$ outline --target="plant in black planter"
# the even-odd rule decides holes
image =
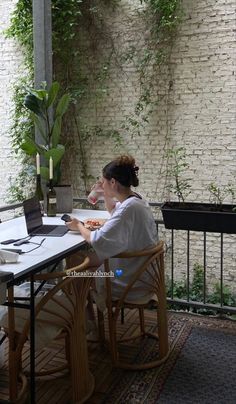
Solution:
[[[169,151],[168,154],[173,157],[173,161],[168,171],[169,175],[174,180],[168,188],[178,197],[178,202],[172,201],[165,202],[161,208],[165,227],[170,229],[189,230],[211,232],[227,233],[236,234],[236,210],[234,204],[223,204],[223,200],[229,195],[234,196],[234,192],[232,187],[230,184],[222,190],[213,183],[212,182],[208,188],[215,203],[208,203],[186,202],[185,198],[190,192],[189,178],[184,177],[184,173],[188,166],[185,160],[185,149],[181,148]]]
[[[167,177],[170,181],[170,183],[167,187],[168,191],[173,194],[177,196],[179,202],[184,203],[186,198],[191,192],[191,187],[190,183],[191,179],[184,176],[186,172],[190,165],[186,162],[186,151],[184,147],[180,147],[175,149],[171,149],[167,151],[167,157],[169,162],[170,162],[169,166],[167,170]]]
[[[220,210],[222,209],[224,200],[229,196],[232,200],[232,204],[233,203],[235,196],[235,192],[231,183],[228,183],[225,187],[221,187],[221,189],[216,183],[212,182],[208,187],[208,189],[210,193],[210,201],[215,204],[217,209]]]

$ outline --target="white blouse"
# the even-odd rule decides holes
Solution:
[[[122,203],[118,202],[111,214],[111,218],[104,224],[102,228],[91,232],[91,243],[98,257],[102,260],[109,258],[122,252],[142,250],[151,247],[157,243],[158,239],[157,231],[155,221],[149,205],[145,200],[137,197],[129,197]],[[145,261],[146,257],[139,257],[127,259],[111,258],[109,261],[110,269],[114,274],[121,273],[119,277],[112,278],[112,296],[118,298],[139,266]],[[143,283],[137,283],[132,291],[127,297],[126,302],[138,301],[143,304],[151,298],[150,292]],[[98,294],[105,296],[105,285],[104,278],[96,278],[96,286]],[[98,269],[104,272],[104,266]]]

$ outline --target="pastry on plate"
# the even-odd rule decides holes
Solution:
[[[84,226],[89,229],[91,230],[95,230],[100,228],[106,221],[106,219],[92,218],[90,219],[88,219],[84,220]]]

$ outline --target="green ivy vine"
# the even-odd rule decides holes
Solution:
[[[18,42],[21,47],[27,73],[15,82],[13,90],[13,100],[14,108],[12,112],[12,119],[13,123],[11,129],[12,148],[21,160],[22,169],[15,179],[10,180],[11,184],[8,193],[8,198],[10,202],[17,200],[24,200],[31,187],[28,184],[34,185],[33,176],[34,171],[31,159],[20,151],[20,145],[26,135],[35,130],[30,122],[28,113],[23,104],[24,97],[28,87],[32,87],[34,70],[33,63],[33,23],[32,0],[18,0],[10,21],[10,25],[5,33],[7,38],[12,38]],[[59,63],[62,59],[64,62],[64,66],[68,66],[73,53],[70,55],[69,50],[71,49],[78,24],[78,18],[81,14],[80,7],[82,0],[52,0],[52,37],[54,56],[54,63]],[[64,91],[66,81],[64,80],[64,87]],[[67,20],[67,24],[63,23]]]
[[[53,52],[53,68],[54,80],[59,81],[63,91],[69,91],[73,101],[70,111],[70,117],[78,140],[82,177],[85,193],[89,188],[90,176],[88,170],[86,150],[86,144],[96,137],[103,137],[112,139],[117,147],[121,146],[122,138],[120,131],[125,132],[131,136],[137,136],[144,130],[155,107],[160,101],[153,92],[153,82],[155,74],[155,69],[168,63],[177,29],[180,23],[182,16],[181,0],[140,0],[141,9],[137,10],[145,21],[149,34],[144,46],[131,45],[126,49],[117,49],[115,43],[106,30],[106,21],[102,12],[111,6],[114,10],[120,6],[120,0],[52,0],[52,30]],[[81,101],[91,96],[91,77],[95,84],[92,92],[95,102],[95,116],[97,106],[110,90],[107,86],[111,67],[114,63],[122,72],[123,66],[132,61],[139,75],[140,95],[132,114],[126,115],[118,130],[117,128],[106,130],[97,124],[89,125],[83,122],[79,115]],[[13,99],[14,103],[13,122],[11,134],[13,150],[20,155],[19,147],[25,134],[35,129],[29,124],[28,113],[23,106],[23,101],[26,86],[32,86],[33,80],[33,39],[32,0],[18,0],[10,22],[10,26],[6,33],[9,38],[14,38],[22,47],[27,74],[15,83]],[[23,169],[18,178],[12,185],[10,190],[11,200],[19,200],[25,197],[22,192],[25,177],[25,184],[29,184],[29,178],[32,178],[32,163],[25,155],[21,155]],[[100,62],[99,67],[93,72],[82,71],[81,67],[84,56],[83,52],[88,48],[96,53],[100,41],[106,41],[108,52]],[[80,35],[80,27],[82,23],[87,29],[87,44],[83,43],[83,39]],[[67,147],[71,147],[73,141],[65,138]]]
[[[168,93],[158,97],[153,91],[154,89],[153,83],[155,82],[158,68],[160,69],[163,65],[168,68],[173,45],[176,35],[177,30],[182,20],[183,15],[182,0],[140,0],[141,5],[147,5],[143,10],[143,16],[148,33],[148,38],[145,43],[145,46],[130,46],[123,55],[123,60],[128,62],[135,61],[137,70],[139,74],[140,92],[139,98],[134,108],[133,114],[126,117],[123,128],[130,131],[135,135],[140,135],[140,130],[144,128],[148,122],[153,111],[154,107],[158,105],[162,97],[168,97]],[[171,89],[171,85],[169,85],[169,90]]]

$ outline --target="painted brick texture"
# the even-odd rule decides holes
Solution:
[[[9,135],[9,131],[12,123],[11,120],[11,111],[13,106],[12,99],[12,86],[17,77],[20,76],[22,67],[21,65],[22,61],[22,55],[20,50],[13,41],[5,38],[4,31],[9,25],[11,11],[13,11],[16,0],[1,0],[0,5],[0,18],[1,22],[0,27],[0,185],[1,183],[0,192],[0,205],[4,205],[6,191],[9,186],[9,180],[11,176],[15,176],[19,168],[18,165],[17,160],[13,157],[11,147],[11,141]]]
[[[89,173],[96,177],[101,171],[102,166],[116,154],[127,151],[134,155],[140,168],[140,190],[148,199],[161,201],[166,197],[165,182],[165,152],[168,147],[185,146],[187,150],[187,160],[190,165],[188,176],[192,178],[192,200],[209,201],[207,187],[212,180],[223,186],[234,178],[236,169],[236,148],[235,144],[236,112],[235,54],[236,49],[235,32],[235,1],[211,0],[194,2],[183,1],[185,16],[175,40],[168,68],[164,67],[156,71],[153,82],[153,92],[159,99],[148,124],[141,127],[138,135],[130,126],[129,131],[123,128],[126,117],[133,117],[134,108],[140,94],[139,78],[134,62],[124,63],[120,66],[112,60],[107,81],[109,91],[99,100],[92,95],[82,106],[78,113],[78,117],[82,130],[85,125],[93,135],[95,125],[105,130],[118,130],[122,133],[123,145],[116,150],[113,141],[103,137],[91,137],[86,146]],[[128,2],[124,0],[120,3],[119,12],[105,11],[106,32],[113,40],[115,51],[119,56],[132,45],[145,44],[146,33],[141,14],[137,14],[137,5],[141,9],[139,1]],[[65,175],[74,185],[76,195],[84,195],[84,189],[80,174],[79,141],[75,133],[73,150],[68,151],[69,169]],[[101,55],[106,57],[110,49],[105,39],[95,55],[90,53],[84,60],[84,68],[94,70],[101,64]]]
[[[135,105],[140,95],[139,76],[136,69],[136,59],[120,63],[120,57],[133,46],[134,51],[141,43],[144,49],[148,35],[148,30],[143,21],[141,4],[139,0],[120,0],[118,10],[104,9],[103,15],[105,24],[101,38],[93,43],[96,47],[84,48],[84,57],[80,62],[80,68],[91,72],[91,96],[78,108],[77,115],[81,133],[89,131],[91,135],[85,147],[89,173],[95,178],[100,175],[102,167],[116,155],[125,152],[133,153],[140,168],[140,185],[139,190],[148,200],[163,201],[167,195],[165,188],[165,153],[167,148],[175,146],[185,146],[190,167],[187,177],[192,178],[192,193],[188,200],[209,201],[207,186],[213,181],[223,186],[232,180],[235,185],[236,161],[236,86],[235,75],[236,35],[235,0],[201,0],[195,1],[183,0],[184,16],[174,42],[169,64],[153,71],[151,66],[146,72],[147,76],[153,74],[152,94],[158,97],[158,102],[149,118],[149,123],[141,125],[139,134],[131,124],[128,131],[124,126],[133,117]],[[13,8],[15,1],[2,0],[0,6],[1,23],[0,32],[0,166],[0,203],[3,202],[5,191],[8,185],[8,177],[18,169],[12,158],[8,133],[10,125],[11,95],[11,85],[18,74],[21,60],[20,52],[12,41],[4,39],[3,31],[8,25],[10,12]],[[64,161],[64,182],[69,182],[73,184],[75,196],[84,196],[84,183],[81,170],[80,143],[74,120],[67,121],[65,137],[71,141],[72,146],[67,148],[67,157]],[[110,39],[112,39],[117,58],[113,57],[105,83],[108,89],[103,96],[94,97],[94,88],[98,85],[92,79],[111,50]],[[208,263],[209,269],[207,276],[210,280],[219,277],[219,248],[217,236],[210,235],[208,249],[210,256]],[[235,236],[226,236],[225,241],[225,252],[227,272],[225,281],[231,281],[235,275]],[[186,271],[186,264],[183,260],[185,235],[180,232],[174,246],[180,246],[175,261],[176,278],[181,278]],[[114,139],[95,136],[96,127],[100,127],[103,131],[118,130],[122,133],[123,144],[115,148]],[[195,248],[191,256],[191,265],[196,262],[202,263],[203,259],[201,255],[202,243],[201,235],[193,233],[191,241]],[[88,33],[85,28],[81,30],[81,38],[88,41]],[[165,236],[169,244],[169,232],[165,231]]]
[[[208,186],[213,180],[221,187],[234,180],[236,169],[236,96],[235,65],[236,43],[235,1],[214,0],[193,2],[185,0],[183,3],[185,14],[175,39],[169,65],[156,70],[153,80],[153,93],[157,95],[159,100],[151,116],[148,124],[141,127],[138,135],[132,127],[128,131],[123,128],[124,116],[133,117],[134,108],[140,94],[139,76],[135,67],[135,60],[119,65],[113,61],[110,67],[110,73],[107,79],[109,91],[97,100],[93,95],[83,104],[78,114],[79,121],[93,132],[93,127],[98,126],[105,130],[119,130],[122,134],[123,146],[115,150],[114,141],[103,137],[91,137],[86,146],[89,172],[95,178],[100,174],[102,168],[114,155],[127,151],[135,156],[140,167],[140,184],[139,191],[150,200],[163,201],[167,195],[165,173],[165,153],[167,148],[185,146],[187,153],[187,160],[190,166],[187,176],[192,178],[192,193],[188,199],[209,202]],[[124,0],[119,5],[119,13],[105,11],[106,36],[112,38],[116,54],[121,55],[121,49],[129,49],[131,44],[136,48],[141,42],[145,47],[145,37],[146,33],[141,14],[137,13],[138,1],[128,2]],[[209,235],[207,242],[208,259],[207,264],[207,286],[219,279],[220,267],[219,255],[220,247],[218,235]],[[83,183],[80,174],[79,142],[75,135],[73,149],[68,157],[70,169],[67,173],[67,179],[73,183],[77,195],[84,195]],[[175,279],[182,279],[186,274],[186,232],[177,232],[175,243]],[[235,272],[234,248],[235,236],[226,236],[225,241],[225,265],[226,273],[224,281],[232,283]],[[202,234],[194,233],[191,238],[190,269],[196,263],[203,265],[204,259],[202,252],[203,245]],[[107,55],[110,49],[105,40],[97,50],[97,55],[87,54],[84,59],[85,70],[90,68],[92,73],[101,62],[101,55]],[[164,235],[169,243],[170,233],[166,231]],[[91,84],[91,94],[95,93]]]

